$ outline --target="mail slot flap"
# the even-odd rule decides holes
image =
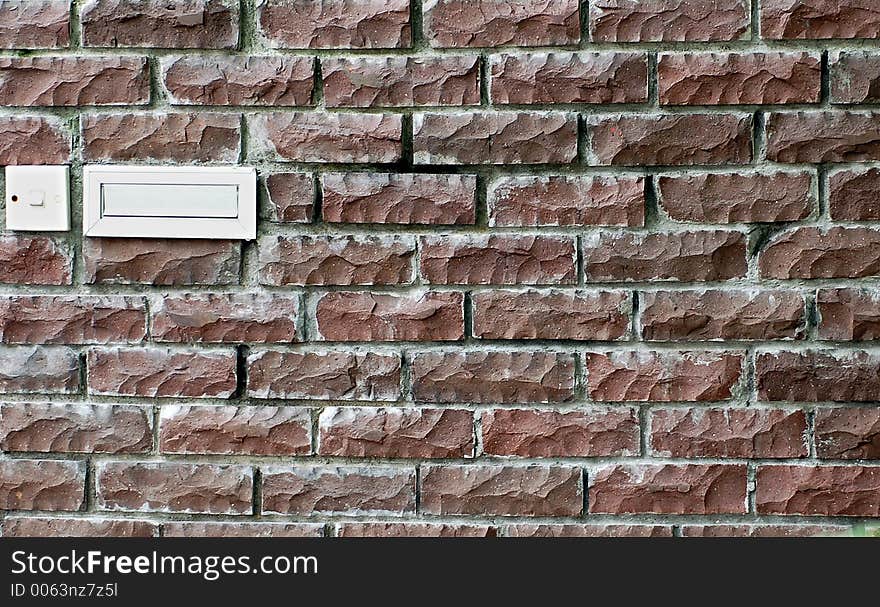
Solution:
[[[238,216],[238,187],[234,185],[186,184],[111,184],[102,185],[103,216],[136,217],[188,217],[233,218]]]

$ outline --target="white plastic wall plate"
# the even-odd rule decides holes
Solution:
[[[24,231],[68,231],[70,227],[69,198],[69,167],[64,165],[16,166],[9,165],[5,171],[5,185],[6,229]]]
[[[187,167],[90,165],[83,168],[83,228],[85,236],[102,237],[135,237],[225,239],[251,240],[256,238],[257,200],[256,170],[244,167]]]

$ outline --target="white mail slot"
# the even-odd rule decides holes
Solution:
[[[256,172],[253,168],[233,167],[175,167],[91,165],[84,167],[84,194],[83,227],[85,236],[241,239],[249,240],[256,238]]]

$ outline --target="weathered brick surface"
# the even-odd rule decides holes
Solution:
[[[880,160],[880,113],[866,111],[840,111],[771,112],[767,114],[767,137],[766,158],[771,161],[789,163],[855,162]]]
[[[839,459],[880,459],[880,410],[869,408],[822,408],[817,411],[815,421],[815,430],[817,454],[820,458]]]
[[[756,382],[759,398],[770,401],[803,401],[807,402],[828,401],[875,401],[880,384],[880,357],[875,353],[860,351],[807,350],[800,352],[790,352],[786,351],[759,353],[755,361]]]
[[[0,48],[13,49],[61,48],[69,45],[70,4],[66,2],[57,0],[6,0],[0,6]]]
[[[644,537],[672,537],[672,527],[657,525],[598,524],[522,524],[505,525],[502,529],[504,537]]]
[[[71,154],[71,136],[63,122],[56,118],[42,117],[1,116],[0,121],[0,165],[64,164],[69,162]]]
[[[875,53],[863,52],[836,51],[829,53],[830,71],[830,98],[833,103],[847,104],[864,103],[875,103],[880,101],[880,61],[880,55]]]
[[[799,0],[795,2],[791,0],[762,0],[760,16],[762,37],[769,39],[824,39],[839,38],[843,39],[874,38],[880,37],[880,9],[870,0]]]
[[[9,344],[101,344],[117,342],[140,342],[146,337],[146,310],[143,298],[120,296],[0,296],[0,341]]]
[[[749,5],[747,0],[733,0],[720,5],[713,0],[650,0],[646,2],[633,2],[629,0],[596,0],[590,2],[590,35],[593,42],[714,41],[730,41],[742,38],[749,29]]]
[[[829,228],[803,227],[782,232],[772,238],[759,255],[759,270],[761,277],[782,279],[803,278],[856,278],[880,275],[880,231],[861,227],[835,227]]]
[[[263,218],[271,222],[288,223],[310,223],[313,219],[316,194],[316,185],[314,177],[307,173],[287,173],[272,173],[265,178],[265,202],[260,210]]]
[[[818,338],[837,341],[862,340],[880,340],[880,294],[870,289],[820,289],[816,298],[819,317]]]
[[[179,522],[170,522],[162,524],[163,537],[205,537],[210,538],[233,537],[292,537],[296,538],[311,537],[323,537],[324,526],[316,523],[280,523],[268,522],[252,523],[246,522],[226,523],[183,521]]]
[[[763,514],[850,516],[877,517],[880,513],[880,467],[842,466],[765,465],[758,468],[756,479],[757,490],[755,496],[757,512]]]
[[[831,173],[828,178],[829,188],[828,202],[830,217],[835,220],[850,221],[880,221],[880,170],[874,168],[864,169],[842,170]]]
[[[85,466],[82,462],[18,459],[0,461],[0,510],[76,511],[80,509],[84,501],[85,489]]]
[[[8,517],[2,521],[2,537],[138,537],[147,538],[159,536],[159,525],[153,522],[142,520],[95,518],[80,518]]]
[[[0,394],[22,393],[27,394],[71,394],[77,392],[80,386],[80,363],[76,352],[70,348],[61,346],[13,346],[0,348]]]
[[[30,285],[71,285],[73,257],[69,247],[55,239],[43,236],[27,236],[18,234],[0,235],[0,283]]]
[[[336,537],[496,537],[496,528],[486,525],[448,524],[434,523],[341,523],[336,526]]]
[[[808,537],[844,535],[851,530],[847,525],[762,525],[686,525],[681,527],[681,536],[686,537],[750,537],[761,538]]]

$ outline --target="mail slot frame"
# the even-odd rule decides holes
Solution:
[[[86,237],[120,237],[229,239],[252,240],[256,238],[257,209],[257,182],[255,169],[248,167],[155,166],[141,165],[88,165],[83,167],[83,232]],[[103,216],[103,185],[121,184],[142,186],[147,189],[151,185],[211,186],[216,185],[236,185],[238,192],[237,217],[224,218],[210,217],[138,216]]]

